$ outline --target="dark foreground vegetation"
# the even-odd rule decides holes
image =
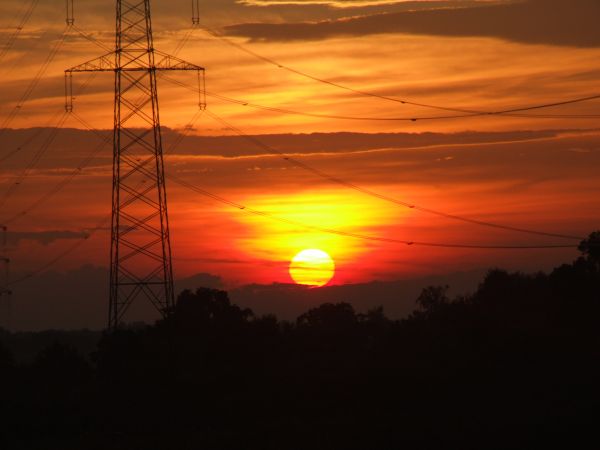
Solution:
[[[0,449],[154,450],[221,449],[299,450],[374,449],[472,449],[599,448],[598,427],[600,416],[600,252],[597,232],[581,244],[582,256],[574,263],[556,268],[552,273],[529,275],[491,270],[474,294],[449,300],[444,287],[427,287],[417,300],[417,309],[407,320],[389,321],[381,309],[358,315],[349,304],[325,304],[300,316],[295,323],[280,322],[274,317],[259,317],[230,303],[225,292],[207,289],[181,293],[173,316],[152,326],[133,328],[102,336],[94,353],[84,356],[72,345],[54,342],[27,362],[16,363],[6,345],[0,345]]]

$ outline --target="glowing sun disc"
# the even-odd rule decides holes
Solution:
[[[317,287],[324,286],[333,278],[335,271],[335,264],[332,258],[324,251],[316,249],[307,249],[298,253],[292,260],[289,267],[289,273],[295,283],[305,285]]]

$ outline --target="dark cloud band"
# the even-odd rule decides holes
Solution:
[[[246,37],[253,40],[278,41],[315,40],[344,36],[361,36],[388,33],[401,33],[431,35],[453,37],[490,37],[525,43],[583,47],[595,47],[600,45],[600,29],[597,25],[597,18],[600,14],[600,2],[592,0],[529,0],[529,1],[462,8],[439,9],[386,13],[316,22],[280,23],[245,23],[226,27],[224,30],[227,35]]]

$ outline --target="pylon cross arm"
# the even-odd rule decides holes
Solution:
[[[162,58],[156,63],[155,68],[159,70],[190,70],[203,71],[206,70],[202,67],[191,63],[176,57],[177,56],[170,55],[157,50],[154,50],[155,55]]]
[[[111,52],[94,59],[73,67],[69,69],[65,70],[65,73],[82,72],[114,71],[116,68],[114,53],[115,52]]]
[[[65,70],[65,73],[84,72],[113,72],[118,70],[125,71],[145,71],[154,69],[157,70],[187,70],[204,71],[204,68],[171,55],[155,50],[154,55],[161,57],[153,67],[142,63],[138,64],[128,64],[118,67],[116,63],[115,52],[108,53],[99,57]],[[141,58],[136,58],[136,60],[141,60]]]
[[[112,52],[65,70],[65,109],[70,113],[73,109],[73,94],[72,81],[73,73],[86,72],[135,72],[158,71],[196,71],[198,75],[199,105],[203,110],[206,106],[204,90],[204,76],[205,68],[186,61],[175,56],[153,49],[137,55],[135,58],[128,59],[118,67],[117,63],[116,52]],[[152,55],[151,61],[155,61],[155,57],[159,57],[157,62],[152,65],[144,64],[141,55],[149,53]]]

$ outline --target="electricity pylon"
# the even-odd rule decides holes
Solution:
[[[199,81],[200,107],[204,107],[201,89],[205,69],[154,49],[152,32],[150,0],[116,0],[116,22],[115,51],[72,68],[65,71],[67,94],[66,110],[72,112],[72,74],[76,72],[114,72],[114,106],[113,169],[110,290],[108,328],[113,329],[119,327],[124,314],[137,297],[146,297],[164,317],[174,308],[173,276],[165,179],[157,86],[157,71],[197,71]]]

